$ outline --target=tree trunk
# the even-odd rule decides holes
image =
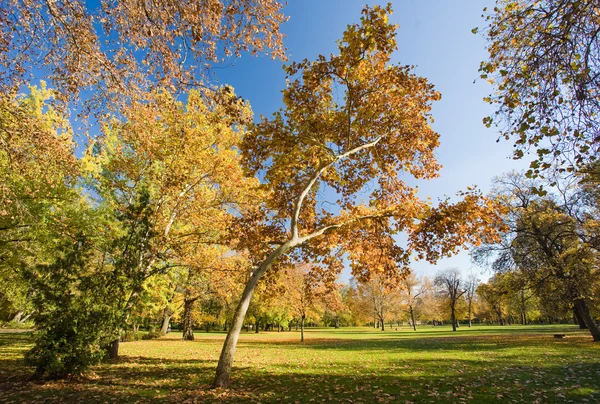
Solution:
[[[192,313],[194,305],[196,299],[188,299],[184,301],[184,305],[183,328],[183,335],[182,339],[192,341],[194,340],[193,327],[193,322]]]
[[[412,327],[413,325],[413,330],[416,331],[416,326],[413,307],[411,304],[409,307],[411,319]]]
[[[210,331],[210,322],[207,321],[206,324],[206,332],[209,333]]]
[[[472,302],[470,299],[468,306],[468,327],[471,328],[472,324]]]
[[[305,320],[305,316],[304,313],[301,317],[301,342],[304,342],[304,332]]]
[[[259,333],[259,319],[257,318],[255,322],[255,333]]]
[[[235,312],[230,329],[224,343],[216,371],[216,376],[212,387],[228,387],[230,383],[232,364],[237,342],[245,317],[248,307],[250,303],[256,286],[259,280],[269,268],[273,262],[280,256],[296,245],[291,242],[291,241],[282,245],[273,251],[249,279],[243,292]]]
[[[111,343],[109,347],[109,358],[114,360],[118,359],[118,354],[119,348],[120,338],[118,338]]]
[[[575,324],[579,325],[579,329],[588,329],[588,328],[583,318],[579,312],[576,306],[574,306],[573,309],[574,316],[575,320]]]
[[[575,306],[589,330],[595,342],[600,342],[600,329],[590,314],[589,309],[585,300],[580,298],[575,300]]]
[[[385,331],[385,323],[383,319],[383,315],[381,319],[380,318],[381,326],[381,331]]]
[[[336,317],[335,320],[335,329],[339,329],[340,328],[340,324],[339,317]]]
[[[171,313],[169,309],[168,308],[164,308],[163,313],[163,320],[160,332],[163,336],[167,334],[170,322],[171,317]]]
[[[456,329],[456,323],[455,310],[455,306],[453,305],[451,305],[451,315],[452,329],[455,333]]]
[[[21,322],[21,318],[25,311],[21,310],[19,312],[15,314],[15,315],[11,321],[12,322]]]

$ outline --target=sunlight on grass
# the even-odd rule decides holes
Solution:
[[[436,403],[459,402],[485,403],[494,402],[552,403],[600,401],[597,382],[600,378],[600,345],[592,343],[589,334],[568,326],[527,326],[461,328],[456,334],[446,327],[427,327],[415,332],[406,328],[382,332],[367,328],[327,329],[308,329],[306,343],[299,343],[299,332],[242,333],[236,354],[232,388],[228,390],[209,389],[225,333],[197,333],[195,342],[181,341],[181,333],[172,333],[162,339],[123,343],[120,360],[106,363],[94,369],[95,376],[85,380],[33,383],[26,379],[31,370],[23,365],[22,356],[30,344],[26,334],[0,334],[1,377],[0,388],[8,393],[0,397],[0,402],[46,401],[53,402],[175,402],[329,402],[429,402]],[[567,338],[559,340],[552,338],[556,332],[567,333]]]

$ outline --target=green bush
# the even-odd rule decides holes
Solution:
[[[118,327],[121,317],[116,309],[118,303],[113,292],[104,287],[105,283],[103,275],[89,271],[87,263],[91,261],[89,255],[91,250],[83,242],[65,246],[62,255],[52,265],[40,265],[32,269],[30,275],[32,284],[37,292],[32,298],[36,308],[34,319],[37,329],[34,333],[34,346],[25,356],[26,362],[36,367],[36,377],[57,378],[81,374],[90,366],[99,363],[107,354],[107,346],[118,337]]]
[[[154,339],[162,337],[161,336],[160,332],[155,331],[151,331],[141,336],[142,340],[149,340]]]
[[[122,333],[121,337],[121,341],[123,342],[138,341],[141,339],[141,335],[139,332],[131,331],[133,330],[129,330]]]
[[[27,321],[23,323],[22,322],[12,321],[4,321],[0,322],[0,328],[15,329],[30,329],[34,328],[34,324],[33,321]]]

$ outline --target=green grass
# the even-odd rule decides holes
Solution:
[[[446,327],[425,327],[415,333],[406,328],[383,332],[365,328],[307,330],[305,344],[299,343],[299,332],[243,334],[238,345],[231,390],[212,390],[209,388],[225,334],[199,332],[195,342],[183,342],[177,332],[158,340],[121,343],[121,359],[93,368],[95,375],[84,380],[42,382],[30,380],[32,370],[23,364],[23,353],[31,346],[28,334],[0,332],[0,402],[177,402],[181,403],[232,402],[335,402],[370,403],[375,402],[454,403],[535,403],[600,403],[600,344],[592,342],[589,333],[567,326],[519,326],[462,328],[454,334]],[[554,339],[553,333],[566,333],[567,339]]]

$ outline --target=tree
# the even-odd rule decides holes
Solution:
[[[480,284],[477,289],[477,294],[482,297],[489,306],[497,318],[498,324],[505,325],[505,319],[504,315],[506,303],[505,302],[505,298],[508,292],[504,287],[504,284],[498,280],[500,276],[497,275],[491,278],[487,283]]]
[[[284,58],[283,36],[278,26],[286,20],[281,11],[283,4],[275,0],[244,0],[200,2],[171,0],[155,3],[115,0],[106,1],[94,7],[84,1],[50,2],[39,0],[9,0],[0,7],[0,35],[3,39],[0,48],[0,86],[3,94],[11,94],[19,88],[31,73],[38,72],[49,79],[63,101],[85,99],[85,108],[82,113],[93,112],[99,117],[110,109],[119,112],[125,101],[138,99],[139,95],[158,88],[169,88],[179,93],[192,87],[206,86],[204,73],[211,63],[221,62],[225,56],[238,55],[244,51],[254,54],[267,53],[274,57]]]
[[[381,331],[385,331],[385,322],[389,317],[392,308],[398,305],[399,301],[398,285],[380,275],[374,274],[369,280],[358,284],[358,290],[359,296],[367,302],[373,313],[374,317],[374,328],[377,321],[381,327]]]
[[[342,269],[342,245],[348,254],[355,276],[367,278],[369,272],[382,272],[391,275],[403,272],[412,251],[432,261],[455,250],[457,246],[469,241],[477,243],[494,217],[494,205],[473,191],[468,191],[460,202],[452,205],[448,200],[436,209],[419,200],[414,189],[399,179],[400,173],[407,173],[418,179],[434,178],[439,167],[435,160],[434,151],[438,144],[438,135],[430,127],[430,103],[440,96],[427,81],[411,73],[410,67],[389,64],[391,54],[395,48],[395,27],[388,23],[390,7],[364,8],[361,23],[349,26],[339,44],[339,53],[328,58],[320,55],[314,63],[307,60],[287,66],[286,70],[290,80],[283,94],[284,107],[270,119],[265,118],[252,126],[242,145],[245,164],[249,172],[260,176],[268,195],[258,214],[250,219],[255,225],[244,227],[250,231],[238,248],[252,249],[256,266],[245,288],[220,356],[214,385],[221,388],[229,385],[235,347],[255,287],[264,274],[282,258],[293,252],[308,262],[327,265],[334,271]],[[409,248],[405,250],[396,245],[392,236],[401,231],[409,232]],[[326,204],[321,191],[332,190],[338,200]]]
[[[551,168],[553,161],[558,161],[560,170],[580,169],[589,162],[597,160],[599,126],[598,115],[600,104],[600,12],[595,1],[569,0],[498,0],[491,14],[485,17],[490,26],[486,33],[490,60],[482,63],[480,69],[481,77],[494,84],[496,92],[485,100],[497,107],[496,114],[483,120],[489,126],[493,124],[502,126],[500,136],[514,141],[515,147],[514,158],[521,158],[531,147],[536,149],[537,157],[531,164],[528,175],[537,175]]]
[[[409,311],[410,321],[414,331],[416,331],[416,325],[415,312],[416,306],[422,299],[423,295],[427,293],[429,289],[428,280],[420,278],[412,271],[405,279],[401,281],[401,293],[404,301]]]
[[[438,272],[434,280],[434,284],[440,289],[440,293],[446,298],[451,312],[452,331],[456,331],[457,326],[456,307],[459,300],[467,291],[467,290],[463,288],[462,282],[460,278],[460,271],[456,268],[451,268]]]
[[[472,324],[473,304],[476,292],[479,285],[480,281],[474,274],[470,274],[465,284],[465,300],[467,301],[468,321],[469,321],[468,326],[471,328]]]
[[[588,223],[591,212],[581,206],[578,192],[567,191],[558,181],[556,189],[561,193],[541,196],[534,191],[539,186],[533,181],[528,181],[514,173],[496,180],[495,192],[498,199],[506,206],[505,223],[508,230],[504,235],[501,243],[483,246],[475,252],[476,259],[482,263],[491,261],[493,267],[497,272],[520,271],[543,301],[552,303],[563,302],[562,306],[573,306],[590,330],[595,341],[600,340],[600,331],[590,314],[589,303],[593,297],[593,286],[599,282],[599,273],[597,269],[598,251],[590,241],[594,239],[594,223]]]
[[[239,163],[240,155],[235,149],[243,133],[241,126],[247,123],[251,114],[248,105],[238,99],[228,86],[216,92],[191,91],[185,105],[175,100],[172,95],[159,91],[151,95],[146,103],[138,102],[122,110],[125,120],[113,119],[110,125],[104,126],[103,135],[96,139],[83,160],[88,172],[87,183],[101,206],[109,212],[115,212],[117,219],[135,203],[144,200],[144,215],[137,215],[128,226],[129,230],[137,232],[144,226],[148,230],[137,239],[124,235],[124,244],[112,253],[121,256],[124,274],[131,282],[125,293],[120,309],[125,323],[128,319],[128,313],[136,302],[146,280],[176,267],[192,267],[191,272],[209,268],[203,263],[214,256],[213,245],[226,242],[229,225],[233,217],[232,210],[236,204],[245,202],[256,186],[256,182],[244,176]],[[139,240],[138,255],[129,255],[131,240]],[[196,299],[191,297],[185,301],[186,313],[190,313]]]
[[[322,296],[326,294],[326,290],[328,287],[320,276],[318,269],[308,264],[300,264],[287,267],[282,274],[284,282],[285,293],[290,305],[292,311],[295,317],[299,318],[301,330],[301,342],[304,342],[304,332],[305,322],[308,313],[319,305]]]

